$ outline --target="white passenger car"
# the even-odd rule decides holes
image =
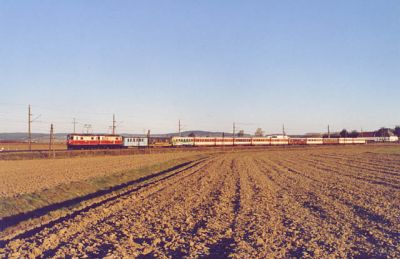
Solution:
[[[323,138],[307,138],[306,140],[306,144],[309,145],[319,145],[321,144],[322,146],[323,142]]]
[[[124,139],[123,146],[128,148],[131,147],[147,147],[148,145],[148,138],[146,137],[124,137]]]
[[[339,144],[353,144],[353,138],[339,138]]]
[[[173,137],[172,140],[172,145],[177,147],[184,146],[194,146],[194,138],[192,137]]]
[[[267,137],[256,137],[252,138],[252,145],[256,146],[263,145],[271,145],[271,138]]]

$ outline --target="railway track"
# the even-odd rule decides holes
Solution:
[[[322,146],[287,145],[286,145],[281,146],[221,146],[199,147],[161,147],[139,148],[117,149],[98,149],[76,150],[58,149],[53,151],[45,150],[9,150],[0,152],[0,160],[13,160],[36,159],[60,158],[97,156],[102,155],[124,155],[147,154],[178,152],[196,152],[201,151],[208,152],[206,151],[231,152],[235,152],[245,150],[260,150],[293,149],[314,148],[321,148]],[[327,147],[326,145],[322,147]]]

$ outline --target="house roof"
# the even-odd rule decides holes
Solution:
[[[376,133],[377,132],[364,132],[360,133],[359,137],[375,137]]]

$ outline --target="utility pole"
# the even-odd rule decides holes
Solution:
[[[235,122],[233,122],[233,147],[235,144]]]
[[[284,123],[282,127],[282,133],[284,137],[286,135]]]
[[[225,146],[225,134],[226,133],[222,132],[222,145],[221,146],[223,150]]]
[[[52,153],[53,158],[55,157],[54,146],[53,147],[54,141],[54,131],[53,124],[51,124],[50,131],[49,146],[49,157],[50,157]]]
[[[181,137],[181,122],[179,118],[178,123],[178,127],[179,137]]]
[[[328,123],[328,138],[330,138],[330,127]]]
[[[115,118],[115,114],[113,114],[113,118],[112,131],[112,135],[115,135],[115,128],[116,130],[115,122],[116,124]]]
[[[150,147],[150,128],[147,132],[147,147]]]
[[[73,118],[73,132],[75,135],[76,131],[76,118]]]
[[[28,137],[29,147],[29,151],[33,150],[32,149],[32,145],[31,141],[32,143],[31,136],[31,125],[32,121],[31,117],[32,119],[31,107],[32,106],[28,105]]]

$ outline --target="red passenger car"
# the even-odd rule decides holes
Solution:
[[[339,144],[339,138],[323,138],[323,144],[326,145],[335,145]]]
[[[307,143],[307,139],[305,138],[289,138],[289,145],[306,145]]]

